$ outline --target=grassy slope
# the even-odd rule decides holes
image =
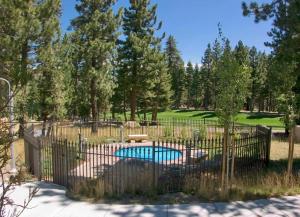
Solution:
[[[276,114],[264,113],[238,113],[236,122],[240,123],[254,125],[258,125],[258,124],[276,127],[283,127],[283,124],[280,119],[280,115]],[[215,113],[216,112],[208,111],[188,111],[176,110],[173,110],[169,111],[161,112],[158,114],[158,118],[171,118],[192,119],[194,120],[206,118],[204,119],[212,119],[216,120],[218,119]],[[150,114],[148,114],[149,116],[150,118]]]

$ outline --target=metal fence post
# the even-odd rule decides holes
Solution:
[[[175,125],[174,121],[175,122],[173,117],[172,126],[173,130],[172,128],[173,132],[173,138],[175,135],[175,131],[174,133],[175,129]]]
[[[112,123],[111,118],[109,122],[110,126],[110,138],[112,134]]]
[[[79,152],[82,152],[82,140],[81,129],[78,134],[79,142]]]
[[[124,143],[124,128],[122,124],[120,127],[120,139],[123,146]]]
[[[266,155],[267,153],[266,160],[266,164],[268,167],[270,160],[270,151],[272,139],[272,127],[270,127],[268,131],[268,134],[266,135],[267,137],[267,151]]]
[[[41,147],[42,143],[40,139],[38,141],[38,180],[41,181],[42,179],[43,174],[42,173],[42,162]]]
[[[154,173],[156,173],[155,168],[156,170],[155,165],[155,141],[153,141],[152,150],[152,156],[153,170],[153,186],[155,190],[156,186],[156,177],[155,179],[156,174]]]

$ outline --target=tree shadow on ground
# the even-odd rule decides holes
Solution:
[[[281,115],[270,113],[249,113],[249,116],[246,117],[246,119],[256,119],[271,118],[277,118],[281,117]]]
[[[275,172],[282,173],[286,171],[287,169],[288,160],[286,159],[282,159],[280,160],[271,160],[267,169],[267,170],[271,172]],[[297,173],[300,171],[300,158],[295,158],[293,161],[293,170],[296,174]]]
[[[209,118],[213,118],[217,117],[217,116],[215,112],[200,112],[200,113],[192,115],[192,117],[196,117]]]

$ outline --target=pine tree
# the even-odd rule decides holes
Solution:
[[[239,41],[234,50],[234,54],[236,59],[240,65],[249,65],[249,49],[248,47],[244,45],[242,41]]]
[[[201,70],[202,78],[204,93],[203,105],[206,111],[207,110],[208,110],[210,105],[212,104],[212,97],[213,91],[212,93],[213,86],[212,88],[213,78],[213,59],[211,46],[209,43],[205,51],[204,56],[202,60],[202,66]]]
[[[91,109],[92,119],[94,123],[98,120],[99,112],[105,112],[109,106],[110,100],[113,94],[114,83],[112,75],[112,63],[116,48],[116,42],[119,35],[117,31],[120,23],[121,11],[116,15],[114,13],[112,7],[116,0],[109,0],[105,1],[99,0],[82,0],[76,5],[76,9],[80,16],[72,20],[71,24],[75,32],[78,44],[77,45],[80,52],[80,57],[78,69],[82,75],[81,82],[88,87],[89,99],[89,106]],[[96,124],[93,124],[92,131],[97,132]]]
[[[242,41],[239,41],[234,50],[234,54],[236,59],[240,65],[242,65],[249,66],[250,64],[249,50],[247,46],[244,45]],[[247,97],[246,104],[246,108],[249,112],[250,109],[252,112],[253,107],[251,103],[252,102],[251,97]],[[252,90],[250,86],[249,87],[249,92],[253,91]]]
[[[136,117],[136,112],[139,104],[144,107],[148,107],[145,104],[151,93],[151,88],[153,75],[152,73],[148,74],[149,60],[146,53],[160,44],[161,39],[155,36],[155,31],[161,28],[162,23],[157,24],[157,18],[156,13],[157,5],[151,6],[150,4],[150,0],[131,0],[129,8],[126,7],[123,18],[123,28],[125,40],[120,42],[119,57],[119,71],[121,79],[118,81],[126,81],[127,85],[121,84],[129,92],[124,95],[129,97],[130,111],[130,120],[134,121]]]
[[[185,87],[187,94],[187,96],[186,103],[185,103],[188,109],[192,106],[192,96],[193,98],[192,91],[192,85],[194,73],[194,69],[193,64],[189,61],[186,68],[186,78]]]
[[[203,83],[200,69],[198,65],[197,63],[194,69],[194,72],[193,77],[191,90],[192,100],[192,104],[195,109],[199,109],[201,105],[201,97],[203,93]]]
[[[185,76],[184,63],[177,48],[176,42],[174,37],[173,36],[169,36],[166,43],[165,53],[167,57],[167,61],[169,73],[171,76],[171,89],[173,93],[172,98],[173,103],[175,108],[179,108],[182,103],[183,103],[184,93],[185,86],[184,81]]]
[[[0,0],[0,27],[1,31],[0,38],[0,72],[1,76],[7,79],[11,82],[13,89],[17,89],[20,91],[14,93],[16,99],[14,112],[16,117],[19,121],[20,127],[19,135],[22,136],[22,130],[26,121],[26,100],[28,93],[28,89],[26,85],[31,78],[33,71],[32,69],[35,61],[35,51],[34,47],[38,36],[40,32],[39,21],[37,15],[37,7],[34,0],[22,1],[10,1]],[[7,105],[0,101],[0,107]],[[19,89],[22,85],[23,89]]]
[[[165,54],[161,53],[159,48],[153,50],[152,55],[153,59],[150,58],[151,62],[149,69],[150,69],[149,73],[153,73],[153,82],[151,90],[152,95],[150,98],[150,102],[152,109],[152,121],[157,121],[157,114],[159,109],[163,109],[164,110],[168,108],[171,102],[171,77],[169,73],[168,72],[167,64]]]
[[[69,102],[67,102],[68,114],[71,117],[81,117],[88,118],[90,115],[89,85],[87,85],[86,75],[82,73],[82,69],[81,64],[83,59],[84,53],[82,52],[82,48],[80,44],[80,36],[75,32],[71,32],[64,38],[65,44],[68,51],[65,57],[65,61],[68,65],[69,69],[66,71],[70,72],[68,74],[67,82],[68,86],[67,93],[69,97]]]
[[[220,70],[222,70],[222,69],[218,67],[223,51],[222,49],[222,45],[220,40],[222,32],[219,32],[220,35],[218,39],[215,40],[212,49],[212,72],[211,81],[212,87],[211,85],[212,91],[211,89],[212,95],[212,99],[211,97],[212,103],[211,101],[211,106],[215,111],[216,107],[217,99],[216,99],[218,92],[218,86],[219,74],[221,73]],[[221,31],[220,28],[219,31]]]
[[[51,122],[62,117],[64,108],[63,84],[62,81],[63,73],[60,68],[60,60],[57,54],[60,50],[60,46],[59,42],[60,38],[60,29],[59,20],[61,5],[60,0],[44,0],[39,2],[39,11],[38,16],[42,30],[41,34],[39,36],[37,46],[37,60],[38,64],[36,70],[38,75],[36,76],[39,96],[38,97],[38,102],[40,110],[40,114],[43,121],[43,128],[42,132],[45,136],[46,128],[46,123],[49,119]]]
[[[295,95],[296,104],[295,110],[299,117],[300,109],[300,55],[298,51],[300,47],[299,41],[300,29],[295,27],[300,25],[299,16],[300,5],[298,0],[273,0],[269,3],[261,4],[260,5],[256,2],[251,2],[248,6],[244,1],[242,5],[244,16],[255,15],[255,22],[260,22],[274,17],[273,27],[268,34],[272,38],[272,42],[268,42],[265,44],[273,49],[273,55],[277,58],[276,62],[282,62],[283,65],[293,65],[295,70],[288,70],[282,73],[291,73],[291,75],[287,75],[287,77],[292,78],[296,77],[296,81],[292,89]]]

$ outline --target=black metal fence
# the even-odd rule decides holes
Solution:
[[[74,141],[78,140],[80,138],[85,138],[90,142],[102,143],[119,142],[129,140],[130,135],[145,135],[148,139],[153,140],[180,139],[203,139],[207,138],[211,139],[222,136],[224,132],[223,129],[223,125],[216,120],[208,120],[204,119],[198,120],[177,119],[173,118],[171,119],[159,119],[155,122],[150,120],[142,120],[138,122],[126,122],[110,120],[105,120],[94,122],[57,122],[51,126],[51,135],[57,138],[62,138]],[[241,134],[251,134],[256,130],[256,126],[238,124],[234,124],[232,131]],[[91,131],[96,124],[96,131]]]
[[[39,171],[41,179],[61,185],[65,186],[69,189],[75,192],[100,196],[109,195],[121,195],[125,193],[138,193],[145,194],[153,192],[165,193],[167,192],[190,191],[195,191],[199,188],[204,187],[206,182],[214,183],[219,188],[222,166],[222,161],[223,145],[224,141],[222,137],[192,140],[165,140],[141,143],[117,143],[103,144],[83,142],[71,142],[65,139],[54,139],[53,137],[48,138],[39,139],[39,154],[38,159],[29,159],[31,160],[40,160]],[[231,136],[226,163],[226,170],[227,178],[231,179],[235,177],[246,176],[252,171],[257,171],[266,166],[269,160],[271,129],[259,126],[254,130],[243,133],[236,134]],[[27,145],[31,145],[28,140]]]

